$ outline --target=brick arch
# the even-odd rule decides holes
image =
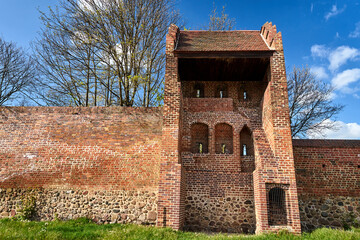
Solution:
[[[208,125],[204,123],[197,122],[192,124],[190,128],[191,142],[191,152],[194,153],[208,153],[209,139],[209,129]]]
[[[230,124],[224,123],[219,123],[215,125],[215,153],[219,154],[223,153],[232,154],[233,152],[233,128]]]

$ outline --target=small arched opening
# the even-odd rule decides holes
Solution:
[[[241,154],[239,155],[244,156],[253,156],[254,154],[254,149],[252,137],[252,134],[249,128],[245,125],[242,129],[240,133]]]
[[[204,84],[200,83],[196,83],[194,86],[193,93],[193,97],[196,98],[204,98]]]
[[[233,152],[233,127],[228,124],[224,123],[220,123],[215,126],[215,152],[218,154],[232,154]]]
[[[193,123],[191,127],[191,152],[194,153],[200,153],[200,154],[204,153],[208,153],[208,144],[209,134],[209,130],[207,125],[203,123]]]
[[[287,225],[286,199],[285,190],[279,187],[275,187],[271,189],[270,190],[268,194],[268,219],[269,225]]]
[[[218,98],[228,98],[228,89],[226,84],[222,84],[220,85],[216,88],[215,97]]]
[[[240,88],[239,94],[239,98],[240,102],[246,102],[250,100],[250,97],[248,91],[244,88]]]

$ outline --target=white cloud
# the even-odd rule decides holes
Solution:
[[[360,22],[357,22],[355,28],[355,30],[349,34],[349,37],[352,38],[359,38],[360,36]]]
[[[337,89],[341,91],[346,92],[347,89],[349,84],[358,81],[360,78],[360,68],[356,68],[352,69],[349,69],[342,72],[336,75],[332,80],[332,85]]]
[[[350,46],[340,46],[330,53],[328,58],[330,63],[329,68],[332,72],[333,71],[337,70],[340,66],[344,64],[349,60],[353,60],[358,56],[360,55],[360,51],[358,49],[349,47]]]
[[[94,11],[95,8],[98,8],[104,10],[111,8],[113,6],[110,4],[114,3],[112,1],[102,0],[78,0],[78,3],[79,7],[83,9],[83,10]],[[118,4],[119,4],[123,2],[123,0],[118,0],[114,2]]]
[[[318,44],[311,46],[311,55],[314,57],[326,58],[327,57],[329,53],[329,49],[324,46],[326,45],[316,45]]]
[[[316,76],[316,78],[321,80],[322,79],[327,79],[329,77],[324,67],[322,67],[314,66],[310,68],[310,72]]]
[[[311,13],[313,13],[314,5],[312,2],[311,5],[310,9]]]
[[[334,123],[335,128],[334,129],[330,129],[324,130],[321,134],[309,131],[307,133],[308,137],[314,139],[318,138],[335,139],[360,139],[360,124],[356,123],[345,123],[341,121],[337,121],[327,120],[326,119],[325,124],[332,123]]]
[[[326,21],[332,17],[336,16],[340,14],[345,11],[346,5],[343,5],[345,6],[341,9],[338,9],[336,5],[332,5],[332,7],[330,11],[331,12],[326,13],[324,17],[326,20]]]

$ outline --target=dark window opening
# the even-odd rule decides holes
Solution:
[[[191,152],[194,153],[200,153],[200,154],[204,153],[208,153],[208,142],[209,132],[208,127],[206,124],[200,123],[196,123],[191,126]]]
[[[193,97],[198,98],[204,98],[204,85],[202,84],[198,84],[200,83],[194,85],[194,92]]]
[[[217,98],[226,98],[228,97],[227,86],[225,85],[221,85],[220,87],[219,85],[216,91],[215,96]]]
[[[282,188],[278,187],[275,187],[270,190],[268,194],[268,217],[269,225],[286,225],[287,223],[286,203],[286,199],[285,192]]]
[[[233,131],[232,126],[229,125],[224,123],[220,123],[222,124],[217,124],[215,127],[215,152],[219,154],[232,154],[233,152]]]
[[[252,156],[254,155],[254,151],[253,144],[252,135],[250,129],[246,126],[244,126],[240,133],[240,143],[242,147],[241,152],[241,156]]]

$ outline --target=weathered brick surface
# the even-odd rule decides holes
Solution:
[[[182,99],[180,82],[178,82],[177,62],[177,58],[174,57],[173,50],[175,46],[179,30],[177,26],[171,24],[166,40],[166,63],[164,99],[163,126],[160,175],[159,190],[158,213],[158,226],[168,226],[177,229],[182,228],[183,224],[184,192],[183,193],[184,184],[183,180],[184,176],[181,164],[179,153],[180,146],[179,141],[180,130],[182,126],[180,117],[181,113]]]
[[[162,113],[161,109],[121,108],[74,108],[12,107],[8,108],[2,107],[0,111],[0,188],[23,187],[45,187],[87,189],[127,189],[158,188],[159,174],[161,137]]]
[[[124,209],[129,203],[131,199],[122,197],[133,191],[147,191],[152,197],[147,199],[143,195],[141,201],[152,207],[151,211],[156,213],[157,207],[157,189],[159,181],[160,155],[162,119],[162,109],[120,108],[86,108],[2,107],[0,111],[0,189],[14,188],[19,189],[8,193],[4,190],[0,199],[2,216],[8,215],[15,210],[16,204],[23,197],[16,192],[22,189],[42,188],[47,191],[38,195],[40,201],[48,204],[51,199],[51,204],[55,210],[48,212],[42,208],[38,213],[41,219],[51,220],[55,213],[66,218],[97,215],[98,221],[108,221],[109,217],[115,218],[114,214],[110,214],[116,201],[118,207]],[[96,204],[89,200],[91,194],[84,196],[82,190],[87,192],[101,191],[112,199],[111,204]],[[127,214],[131,215],[131,222],[147,221],[142,212],[138,211],[134,212],[126,210],[117,213]],[[134,205],[138,204],[140,199],[133,197]],[[69,195],[64,194],[64,189],[71,192],[76,192]],[[99,194],[93,193],[94,199],[99,200]],[[64,197],[53,198],[57,193]],[[89,209],[88,204],[98,207]],[[122,220],[130,221],[128,217]],[[74,204],[79,207],[75,210]]]
[[[100,222],[127,222],[147,224],[197,231],[243,232],[248,233],[274,231],[285,229],[297,233],[323,226],[337,227],[355,216],[360,218],[360,141],[296,140],[291,139],[285,66],[281,34],[272,23],[265,23],[260,31],[245,32],[241,31],[208,33],[196,31],[180,31],[175,25],[171,25],[166,40],[166,63],[164,101],[164,108],[66,108],[20,107],[0,108],[0,217],[15,215],[22,197],[32,191],[38,199],[37,218],[43,220],[51,220],[56,215],[63,219],[85,216],[93,218]],[[215,43],[222,49],[211,50]],[[235,36],[230,42],[226,36]],[[201,73],[211,68],[207,75]],[[242,151],[245,145],[247,155]],[[233,39],[240,41],[233,44]]]
[[[360,219],[360,207],[359,203],[360,189],[360,140],[293,140],[294,152],[294,157],[299,198],[301,225],[304,230],[312,230],[319,227],[343,227],[344,224],[351,225],[354,223],[354,219]]]
[[[264,94],[264,98],[262,102],[262,117],[263,131],[254,131],[255,158],[256,168],[254,172],[254,186],[257,232],[270,231],[276,230],[284,227],[295,233],[301,233],[298,203],[294,164],[293,159],[292,144],[289,115],[286,74],[285,69],[285,63],[283,50],[281,33],[276,31],[276,26],[266,22],[262,27],[261,34],[271,48],[275,50],[270,60],[270,68],[268,72],[270,81]],[[287,214],[287,225],[283,226],[270,225],[268,213],[268,197],[269,189],[266,188],[272,184],[277,184],[275,185],[285,190],[286,197],[287,211],[292,214]]]

